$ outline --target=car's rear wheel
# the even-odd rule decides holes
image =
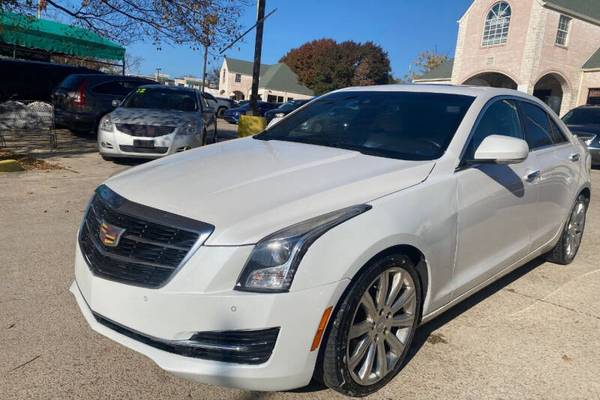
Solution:
[[[216,113],[218,118],[222,118],[225,111],[226,111],[226,107],[219,107],[217,111],[217,113]]]
[[[556,246],[546,255],[546,259],[551,262],[564,265],[570,264],[576,256],[579,250],[585,227],[586,217],[589,200],[585,195],[580,194],[577,199],[566,224],[564,228],[561,236]]]
[[[331,322],[331,327],[322,349],[322,360],[318,374],[325,385],[348,396],[366,396],[380,389],[398,374],[402,367],[411,344],[421,311],[421,291],[418,275],[412,262],[408,257],[401,255],[388,255],[372,263],[352,284],[338,306]]]

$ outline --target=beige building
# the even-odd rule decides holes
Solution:
[[[262,64],[260,70],[259,89],[258,91],[260,99],[271,102],[282,102],[297,99],[304,99],[312,97],[314,95],[313,91],[307,88],[298,82],[297,75],[285,64],[279,63],[271,65]],[[225,58],[220,72],[219,87],[219,95],[226,97],[230,97],[240,100],[249,99],[251,91],[253,63],[249,62],[230,58]]]
[[[539,97],[552,107],[560,116],[572,108],[586,103],[600,104],[600,0],[475,0],[459,21],[459,29],[455,57],[450,61],[418,79],[416,83],[427,82],[494,86],[517,89]]]

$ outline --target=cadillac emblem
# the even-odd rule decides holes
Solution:
[[[99,238],[102,244],[107,247],[117,247],[119,243],[121,237],[125,231],[125,229],[109,224],[104,221],[100,224],[99,233]]]

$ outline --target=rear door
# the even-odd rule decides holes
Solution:
[[[538,105],[525,101],[520,101],[521,116],[525,130],[525,138],[530,148],[530,154],[535,156],[537,164],[535,169],[539,175],[537,184],[539,189],[539,201],[535,209],[536,217],[536,227],[532,239],[533,250],[543,246],[553,239],[560,231],[571,208],[577,186],[577,180],[580,166],[579,159],[584,156],[570,141],[551,115]]]
[[[535,211],[538,193],[536,182],[530,180],[529,175],[535,169],[536,161],[534,155],[520,163],[508,165],[490,164],[471,164],[475,151],[484,139],[491,135],[503,135],[522,139],[524,134],[515,100],[507,98],[496,100],[484,109],[465,148],[462,167],[457,170],[456,175],[458,190],[458,242],[454,275],[453,279],[454,283],[455,295],[460,295],[482,283],[530,254],[531,234],[536,225]]]

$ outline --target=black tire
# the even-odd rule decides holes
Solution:
[[[109,156],[101,155],[102,159],[105,161],[110,161],[110,162],[114,161],[114,158]]]
[[[580,193],[570,213],[569,218],[562,231],[561,236],[557,244],[551,251],[547,253],[545,257],[547,261],[561,265],[567,265],[573,262],[579,250],[579,249],[585,228],[586,216],[589,203],[589,199],[584,195]],[[573,246],[573,242],[570,242],[570,236],[575,232],[579,237],[579,238],[574,249],[569,246]],[[581,218],[582,218],[581,222],[576,221],[578,208],[583,207]]]
[[[379,390],[395,377],[402,369],[413,339],[415,331],[421,316],[422,302],[422,290],[418,274],[413,263],[408,256],[397,254],[392,254],[377,259],[366,266],[364,270],[351,284],[338,304],[329,324],[328,331],[321,347],[319,361],[315,373],[315,378],[330,388],[347,396],[358,397],[366,396]],[[414,284],[414,308],[413,321],[406,333],[403,351],[398,357],[396,362],[380,380],[372,384],[367,385],[359,384],[352,375],[348,366],[349,343],[349,333],[365,293],[372,290],[374,281],[386,271],[391,271],[399,267],[409,274]],[[391,349],[387,341],[379,337],[386,347]],[[369,339],[371,343],[376,343],[377,333],[374,339]],[[366,334],[371,338],[371,333]]]
[[[201,142],[201,146],[205,146],[207,144],[208,140],[207,136],[207,132],[206,128],[203,128],[202,138]]]
[[[215,119],[214,125],[213,138],[212,143],[217,143],[218,141],[218,131],[217,120]]]
[[[222,106],[217,109],[216,115],[218,118],[222,118],[224,113],[227,108]]]

